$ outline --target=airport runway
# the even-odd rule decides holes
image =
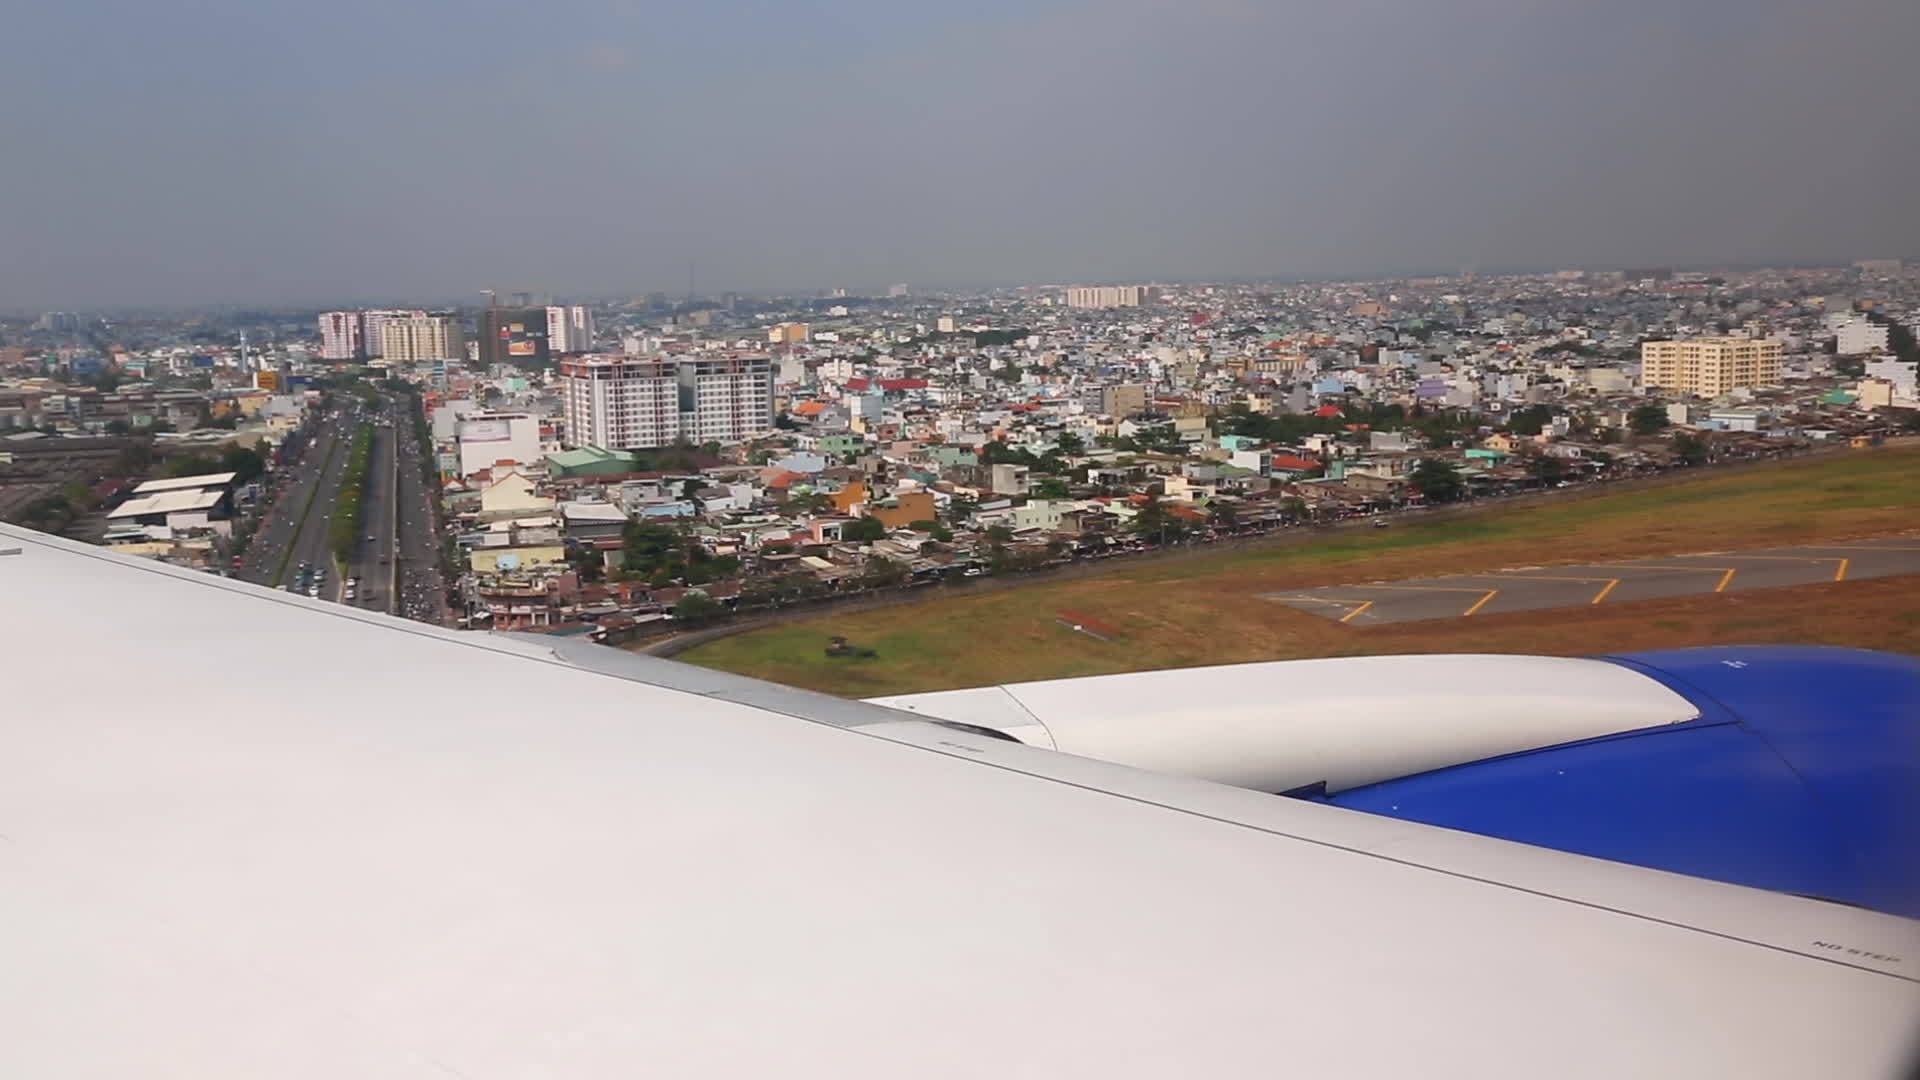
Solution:
[[[1775,548],[1651,557],[1606,564],[1517,568],[1473,574],[1281,591],[1266,596],[1292,607],[1355,626],[1600,604],[1704,593],[1723,592],[1920,573],[1920,535]]]

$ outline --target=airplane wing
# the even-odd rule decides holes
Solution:
[[[1875,1076],[1900,1067],[1920,997],[1914,922],[1888,914],[1601,859],[1027,745],[996,729],[792,690],[573,642],[438,630],[0,526],[7,685],[0,721],[0,1075],[23,1077],[1011,1077],[1308,1074],[1347,1076]]]

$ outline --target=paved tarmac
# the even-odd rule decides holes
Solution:
[[[1624,603],[1653,598],[1745,590],[1920,573],[1920,535],[1813,545],[1654,557],[1602,564],[1513,568],[1483,573],[1282,591],[1265,595],[1289,606],[1356,626],[1555,608]]]

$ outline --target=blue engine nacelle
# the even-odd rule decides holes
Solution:
[[[1335,805],[1639,865],[1920,917],[1920,659],[1858,650],[1815,647],[1712,647],[1604,657],[1657,680],[1699,707],[1700,719],[1503,756],[1391,780],[1323,797]]]

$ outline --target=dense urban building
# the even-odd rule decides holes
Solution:
[[[367,356],[365,313],[358,311],[332,311],[323,313],[318,317],[320,342],[320,359],[339,361],[355,360]]]
[[[554,357],[592,352],[595,338],[595,325],[592,310],[586,305],[551,305],[546,308],[547,348]]]
[[[1671,341],[1647,341],[1642,347],[1642,381],[1645,386],[1680,391],[1702,397],[1712,397],[1738,389],[1779,385],[1781,380],[1783,351],[1780,341],[1740,337],[1718,337]]]
[[[1863,317],[1853,317],[1836,328],[1836,353],[1842,355],[1860,355],[1887,351],[1890,343],[1890,328],[1886,325],[1872,322]]]
[[[574,445],[624,449],[664,446],[676,440],[680,433],[679,383],[672,361],[660,356],[589,355],[561,360],[558,372],[568,442]]]
[[[693,442],[738,442],[763,433],[773,427],[772,396],[772,370],[769,358],[762,355],[736,355],[717,357],[682,357],[677,364],[682,435]]]
[[[1147,398],[1146,388],[1140,384],[1122,383],[1102,387],[1100,394],[1100,412],[1106,416],[1122,418],[1136,414],[1145,409]]]
[[[549,310],[546,306],[534,307],[490,306],[480,310],[478,322],[478,360],[483,365],[508,364],[545,364],[552,355],[549,339]]]
[[[158,450],[189,454],[230,441],[308,450],[307,469],[325,464],[324,432],[346,435],[356,421],[338,378],[359,315],[361,354],[388,350],[380,377],[412,383],[428,419],[410,475],[446,522],[466,618],[492,625],[553,626],[589,609],[642,618],[681,589],[660,566],[625,575],[654,589],[604,598],[571,574],[582,551],[603,553],[602,580],[616,572],[626,523],[678,521],[711,558],[742,561],[735,578],[692,583],[723,604],[774,576],[803,591],[1040,565],[1169,542],[1167,532],[1232,534],[1423,506],[1436,461],[1456,480],[1458,497],[1511,493],[1875,440],[1920,427],[1911,333],[1920,326],[1920,274],[1840,268],[1637,277],[1608,272],[1285,284],[1167,286],[1147,305],[1068,309],[1058,286],[840,301],[826,295],[664,299],[526,308],[517,331],[505,308],[486,318],[495,340],[543,340],[557,363],[469,358],[458,316],[405,309],[83,324],[84,340],[0,320],[0,458],[0,516],[54,523],[77,519],[53,500],[120,458],[120,438],[152,433]],[[246,531],[257,497],[244,482],[233,486],[232,536],[183,494],[78,522],[179,565],[215,566]],[[620,341],[625,356],[572,351],[596,337]]]
[[[1159,290],[1146,286],[1079,286],[1067,288],[1065,295],[1067,307],[1081,309],[1098,309],[1128,307],[1137,307],[1155,302]]]
[[[464,331],[458,316],[450,313],[430,313],[422,311],[387,312],[381,323],[382,356],[390,364],[407,364],[425,361],[465,358],[466,353]]]
[[[460,475],[466,477],[503,464],[523,465],[539,460],[543,454],[539,421],[526,412],[473,412],[458,422],[456,428]]]
[[[404,311],[384,310],[368,310],[360,313],[363,321],[363,343],[365,352],[368,357],[381,357],[384,352],[384,329],[388,320],[394,318],[409,318],[412,313]]]

